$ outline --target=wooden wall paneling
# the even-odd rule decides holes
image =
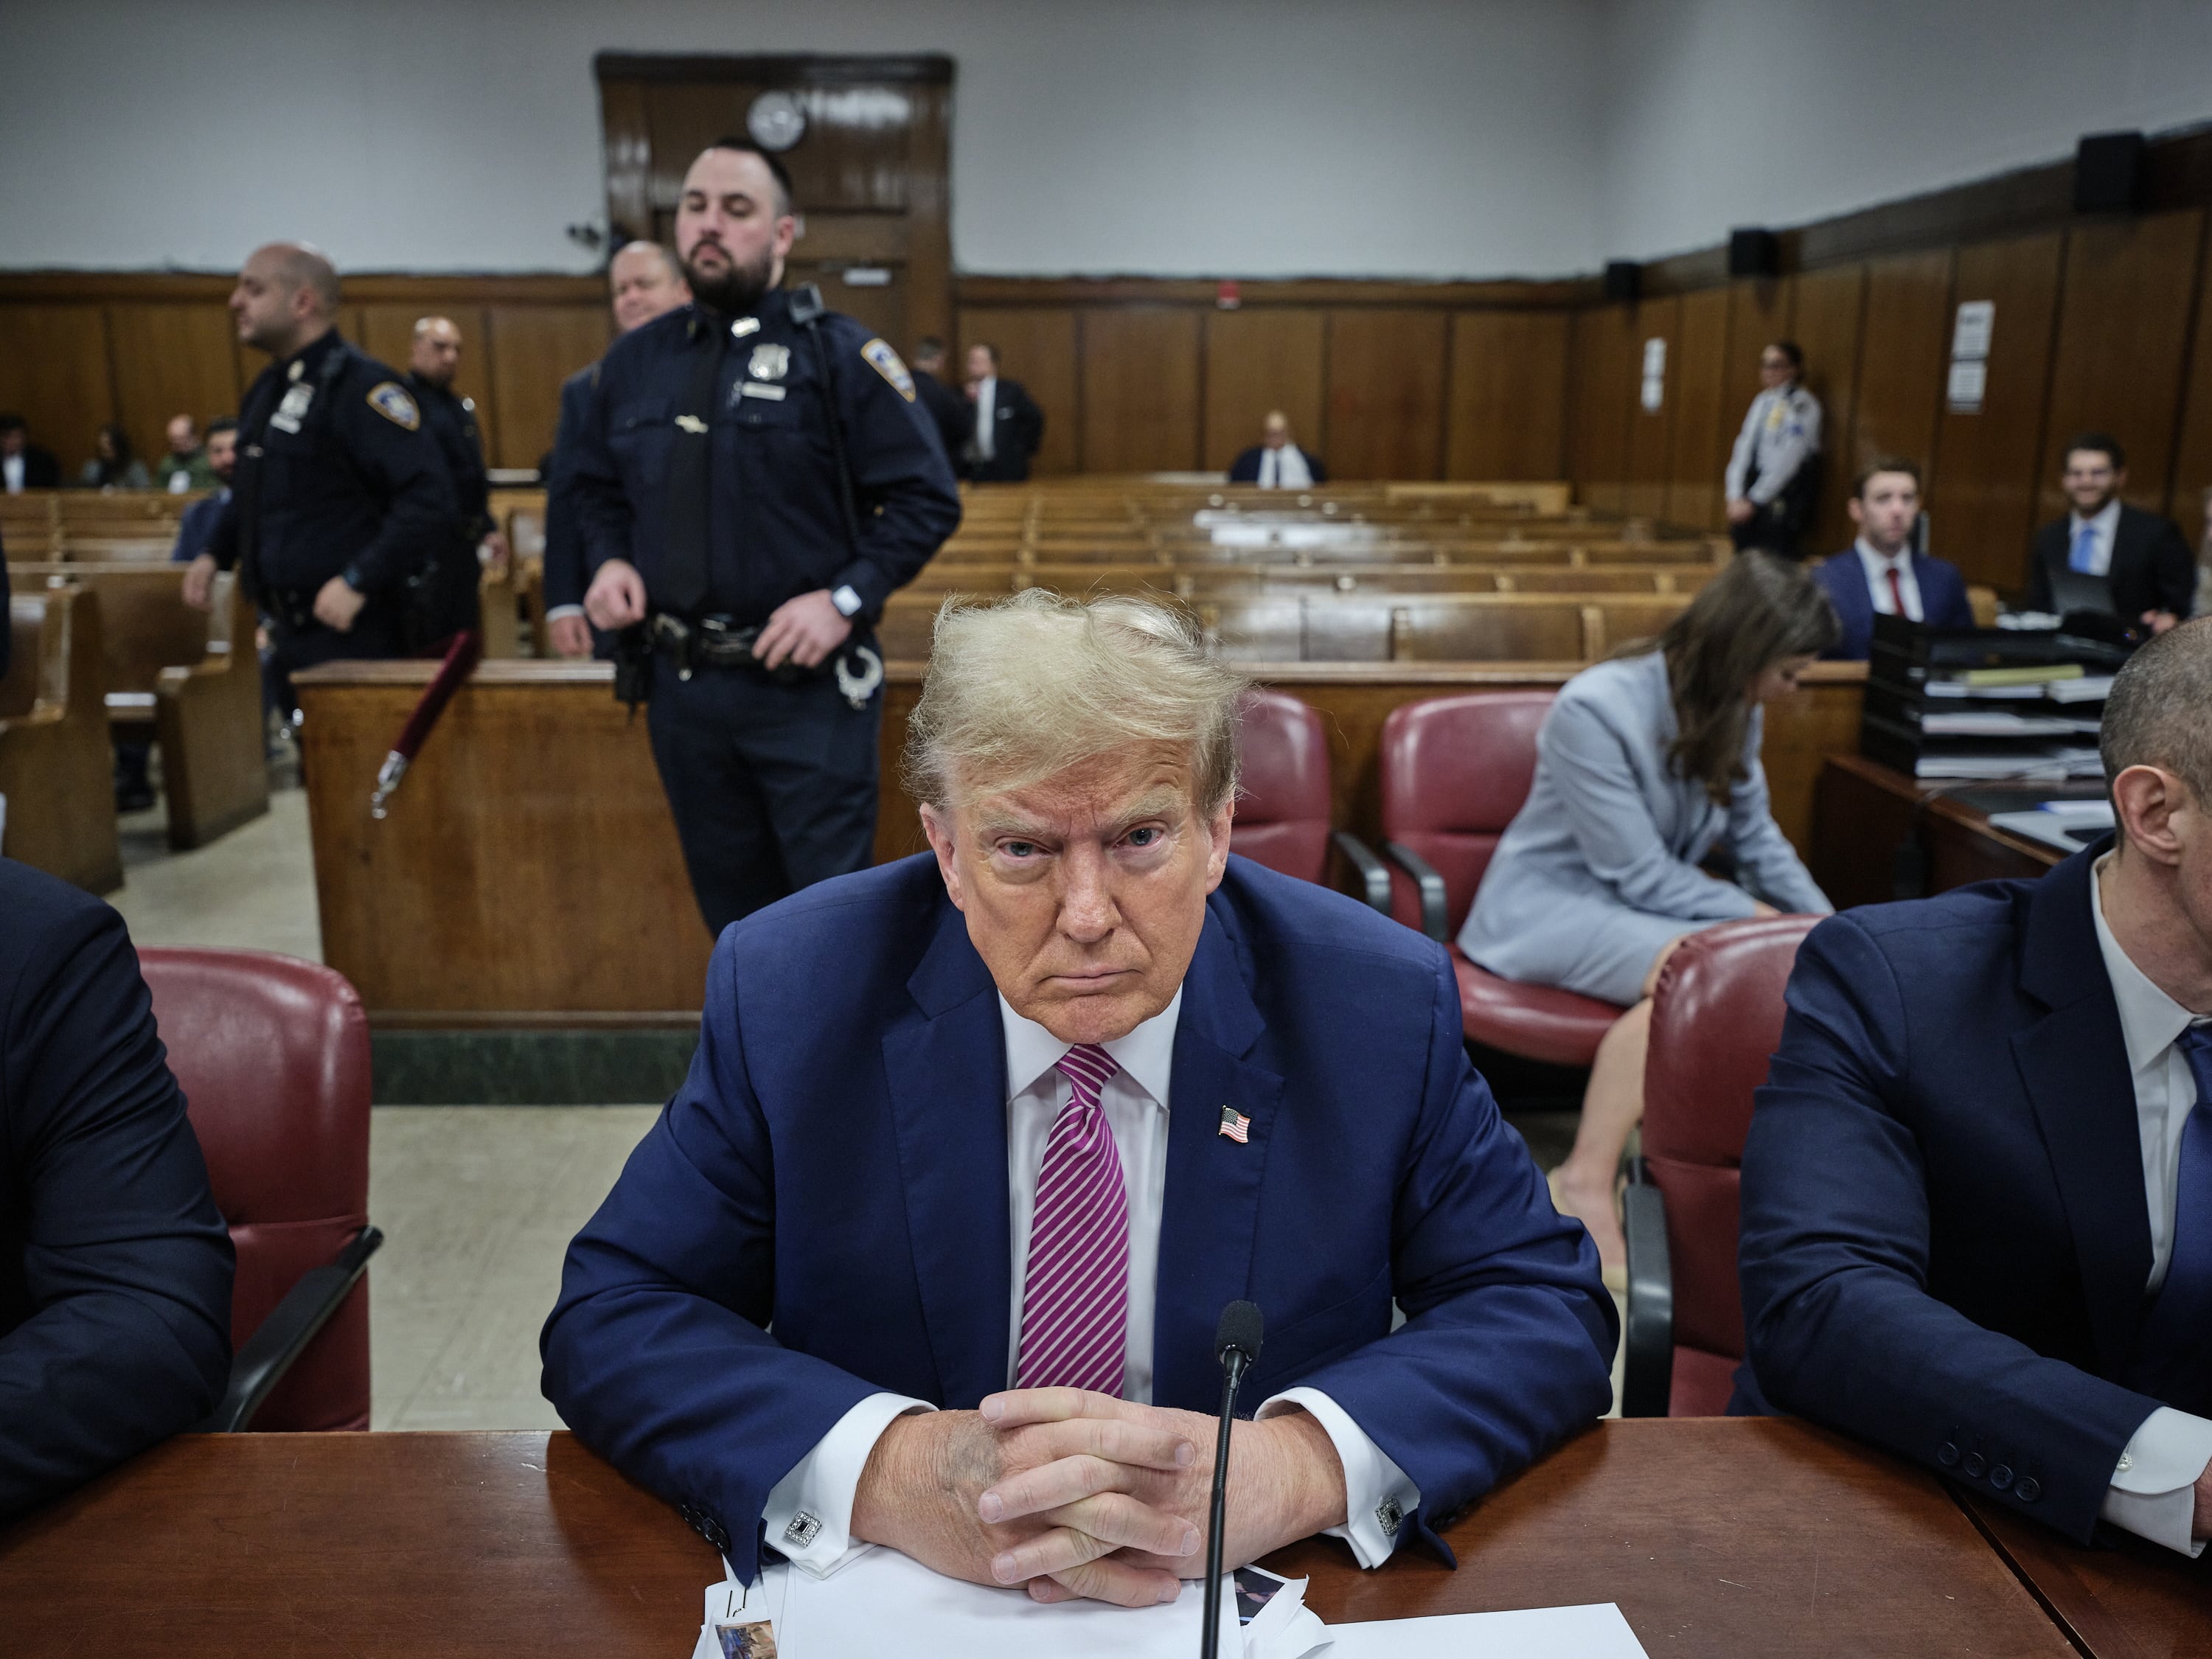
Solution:
[[[1574,475],[1579,502],[1602,512],[1620,512],[1625,500],[1630,410],[1638,354],[1632,307],[1617,304],[1586,308],[1576,314],[1573,328],[1574,386],[1572,398]]]
[[[2041,437],[2049,380],[2063,249],[2062,234],[2056,232],[1959,249],[1953,286],[1952,316],[1960,304],[1978,301],[1993,301],[1995,313],[1983,406],[1970,414],[1944,407],[1938,419],[1937,447],[1942,459],[1942,474],[1929,494],[1931,551],[1958,564],[1971,581],[2015,592],[2024,585],[2027,549],[2034,524]]]
[[[1322,441],[1326,313],[1315,307],[1270,307],[1208,312],[1204,325],[1204,467],[1225,471],[1239,453],[1261,441],[1262,421],[1270,410],[1281,409],[1291,422],[1294,441],[1316,452],[1334,469],[1335,460]]]
[[[1676,350],[1671,353],[1668,394],[1675,406],[1670,488],[1663,516],[1671,523],[1718,531],[1725,526],[1722,482],[1734,428],[1723,402],[1730,300],[1729,288],[1718,286],[1682,295]]]
[[[115,417],[104,309],[94,304],[33,304],[0,307],[0,409],[21,415],[27,425],[30,441],[53,452],[60,462],[64,483],[73,482],[79,467],[94,453],[96,427]]]
[[[380,303],[362,305],[359,345],[370,356],[404,374],[409,367],[415,322],[424,316],[442,315],[453,321],[462,333],[462,351],[453,389],[473,401],[487,463],[500,465],[490,459],[499,454],[492,356],[493,349],[484,307],[425,301],[419,303]]]
[[[2161,513],[2166,508],[2185,364],[2182,348],[2197,290],[2197,264],[2205,216],[2200,209],[2153,216],[2085,222],[2069,233],[2040,478],[2040,508],[2046,518],[2067,508],[2057,483],[2066,442],[2085,428],[2108,431],[2128,452],[2127,500],[2133,505]]]
[[[1634,307],[1629,402],[1626,481],[1623,494],[1623,510],[1632,515],[1655,519],[1662,515],[1666,508],[1675,410],[1674,392],[1680,378],[1676,356],[1680,341],[1680,300],[1675,296],[1642,301]],[[1642,400],[1643,364],[1650,341],[1663,341],[1666,356],[1659,407],[1647,410]]]
[[[227,311],[204,304],[119,302],[107,306],[107,336],[112,356],[118,414],[139,455],[146,459],[150,471],[167,448],[164,428],[175,414],[190,413],[203,428],[211,418],[237,413],[241,390],[233,345],[234,331]]]
[[[1461,311],[1452,317],[1449,406],[1447,412],[1444,476],[1455,479],[1546,480],[1566,477],[1566,404],[1571,313],[1556,311]]]
[[[1828,492],[1848,489],[1850,478],[1857,468],[1880,455],[1895,455],[1920,461],[1931,488],[1940,477],[1940,459],[1936,449],[1937,418],[1944,392],[1951,328],[1952,252],[1946,249],[1869,261],[1861,341],[1856,414],[1849,434],[1837,433],[1827,443]]]
[[[2206,490],[2212,488],[2212,255],[2203,264],[2194,318],[2192,347],[2184,398],[2168,509],[2194,547],[2200,545],[2207,527],[2204,499]]]
[[[1334,312],[1328,323],[1327,459],[1334,477],[1349,480],[1368,478],[1431,479],[1440,476],[1447,357],[1447,314],[1440,310],[1346,308]]]
[[[1024,386],[1043,412],[1045,425],[1039,453],[1033,459],[1032,472],[1037,476],[1064,475],[1078,471],[1081,431],[1080,379],[1076,312],[1068,307],[1036,307],[1007,306],[964,307],[960,310],[950,371],[957,385],[966,346],[981,342],[997,346],[1004,374]]]
[[[1839,448],[1832,436],[1853,431],[1865,281],[1864,265],[1852,264],[1799,274],[1795,277],[1791,336],[1807,354],[1807,384],[1822,403],[1825,432],[1832,454]],[[1805,550],[1808,554],[1825,554],[1849,545],[1853,533],[1845,507],[1853,468],[1842,464],[1841,456],[1827,469]]]
[[[1079,449],[1082,470],[1091,474],[1194,469],[1200,466],[1200,317],[1185,307],[1100,307],[1085,313],[1080,331],[1082,419]]]
[[[566,377],[597,360],[611,339],[612,325],[605,306],[596,303],[571,305],[493,304],[486,307],[483,357],[492,374],[488,402],[495,417],[495,425],[485,432],[487,456],[494,466],[533,468],[551,447],[557,432],[559,386]]]

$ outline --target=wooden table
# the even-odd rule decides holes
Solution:
[[[667,1507],[631,1486],[565,1433],[182,1437],[0,1536],[0,1649],[15,1659],[158,1649],[166,1656],[439,1656],[681,1659],[696,1634],[700,1592],[720,1571],[715,1556]],[[1312,1577],[1309,1602],[1328,1620],[1616,1601],[1653,1659],[1666,1656],[2069,1655],[2059,1631],[1937,1482],[1896,1461],[1790,1420],[1656,1420],[1603,1423],[1494,1493],[1448,1529],[1461,1569],[1411,1558],[1364,1575],[1340,1544],[1314,1541],[1279,1553],[1270,1565]]]
[[[1895,857],[1900,846],[1917,843],[1926,856],[1926,895],[1987,879],[2039,878],[2063,858],[2054,848],[1990,827],[1988,810],[1960,797],[2016,793],[2021,809],[2053,797],[2101,795],[2101,783],[2007,785],[1959,781],[1923,781],[1856,755],[1827,757],[1816,780],[1809,862],[1811,873],[1838,909],[1894,899]]]
[[[1966,1505],[2007,1560],[2083,1652],[2100,1659],[2167,1659],[2212,1655],[2212,1553],[2195,1560],[2111,1528],[2112,1546],[2084,1550],[2000,1505],[1969,1497]]]

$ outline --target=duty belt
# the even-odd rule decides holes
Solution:
[[[884,682],[882,657],[871,644],[851,641],[812,668],[800,666],[788,657],[771,670],[753,652],[761,630],[758,626],[738,627],[726,616],[711,616],[690,622],[666,612],[654,612],[647,623],[647,637],[654,651],[672,661],[681,678],[688,681],[698,668],[744,670],[786,686],[811,682],[834,673],[839,691],[856,710],[865,708],[869,698]]]
[[[259,607],[267,614],[281,635],[294,636],[319,625],[313,611],[317,590],[310,588],[275,588],[264,589],[258,596]]]

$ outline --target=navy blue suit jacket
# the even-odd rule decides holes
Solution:
[[[136,957],[119,916],[107,905],[22,864],[0,858],[0,1520],[67,1491],[198,1419],[216,1406],[228,1376],[233,1251],[178,1085],[168,1070]]]
[[[684,1511],[750,1577],[761,1510],[771,1489],[854,1404],[881,1389],[967,1409],[1006,1385],[1012,1277],[1004,1035],[995,987],[927,854],[817,884],[726,929],[712,957],[701,1042],[689,1077],[568,1254],[561,1296],[542,1337],[545,1394],[586,1443]],[[1422,1489],[1419,1534],[1606,1409],[1617,1323],[1585,1231],[1554,1212],[1541,1175],[1465,1057],[1457,986],[1443,950],[1349,899],[1231,857],[1187,975],[1176,1043],[1155,1334],[1155,1404],[1212,1413],[1220,1389],[1211,1340],[1224,1304],[1246,1297],[1266,1312],[1266,1347],[1242,1395],[1251,1406],[1297,1382],[1326,1390]],[[1249,1145],[1218,1134],[1224,1103],[1249,1117]],[[1394,1296],[1408,1322],[1390,1330]]]
[[[1740,1259],[1752,1397],[1864,1436],[2087,1541],[2126,1442],[2158,1405],[2212,1411],[2212,1344],[2197,1399],[2160,1401],[2120,1384],[2141,1322],[2152,1255],[2136,1100],[2115,997],[2101,962],[2090,909],[2091,864],[2109,841],[2071,857],[2039,881],[1987,882],[1923,901],[1856,909],[1825,921],[1806,938],[1788,988],[1788,1016],[1743,1152]]]
[[[1264,456],[1264,446],[1255,446],[1242,452],[1235,458],[1228,474],[1229,483],[1256,483],[1261,477]],[[1328,480],[1328,471],[1320,457],[1301,447],[1313,483],[1319,484]]]
[[[595,363],[566,378],[560,387],[558,427],[547,486],[543,568],[543,597],[546,608],[581,604],[589,581],[582,529],[574,499],[572,475],[575,449],[586,421],[599,367]]]
[[[1832,659],[1865,660],[1869,657],[1875,611],[1863,564],[1855,550],[1848,549],[1819,562],[1811,573],[1832,600],[1843,629],[1838,641],[1824,655]],[[1911,563],[1919,591],[1924,622],[1930,628],[1947,630],[1972,629],[1976,624],[1962,573],[1951,562],[1915,552]]]

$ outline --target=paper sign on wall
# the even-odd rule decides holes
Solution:
[[[1994,302],[1987,300],[1962,302],[1957,307],[1951,356],[1955,360],[1982,360],[1989,356],[1993,328]]]
[[[1973,413],[1981,410],[1986,386],[1986,362],[1980,360],[1954,361],[1950,367],[1948,388],[1948,404],[1954,412]]]
[[[1657,412],[1662,404],[1667,343],[1664,337],[1656,337],[1646,340],[1644,346],[1642,378],[1640,397],[1641,407],[1647,412]]]

